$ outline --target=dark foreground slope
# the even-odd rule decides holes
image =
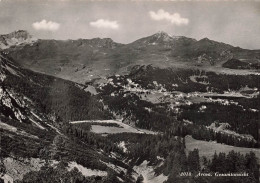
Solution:
[[[0,138],[1,172],[1,179],[13,181],[18,181],[24,179],[22,182],[58,182],[61,180],[66,181],[95,182],[96,178],[100,182],[111,182],[109,178],[114,179],[117,173],[105,164],[100,162],[113,162],[117,164],[118,160],[109,157],[106,152],[100,154],[100,148],[110,147],[116,149],[115,145],[104,139],[100,139],[94,135],[92,137],[99,146],[97,149],[92,143],[81,141],[67,133],[67,129],[69,129],[69,121],[73,120],[92,119],[104,119],[109,118],[109,113],[103,110],[103,106],[89,93],[83,90],[84,86],[68,81],[37,73],[24,69],[13,63],[11,59],[6,56],[5,53],[1,53],[0,58],[1,63],[0,102],[0,126],[1,134]],[[71,171],[76,166],[82,166],[95,172],[92,177],[84,177],[78,169]],[[126,179],[124,175],[119,175],[122,179]],[[128,166],[121,162],[121,166]]]

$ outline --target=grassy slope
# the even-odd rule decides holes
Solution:
[[[199,149],[200,156],[204,156],[208,158],[212,158],[215,152],[218,154],[218,153],[223,152],[227,153],[233,150],[242,154],[245,154],[250,152],[251,151],[255,153],[257,157],[260,158],[260,149],[248,148],[240,147],[236,147],[228,145],[218,143],[214,142],[210,142],[199,140],[194,139],[190,136],[186,136],[185,138],[186,146],[186,152],[191,151],[196,148]],[[259,159],[258,159],[258,163],[260,163]]]

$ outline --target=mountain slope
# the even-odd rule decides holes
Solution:
[[[16,65],[11,65],[12,58],[2,55],[1,56],[1,74],[3,79],[2,84],[3,90],[13,91],[15,93],[22,95],[23,98],[29,98],[35,104],[37,109],[44,113],[51,115],[54,115],[64,121],[75,120],[87,119],[92,117],[96,119],[97,118],[104,118],[108,115],[102,111],[102,105],[97,100],[94,95],[93,98],[90,93],[83,90],[86,86],[77,84],[70,81],[65,80],[42,74],[33,72],[29,70],[21,68]],[[75,114],[79,112],[77,111],[81,111],[80,116]]]
[[[73,120],[94,119],[109,119],[111,116],[103,107],[96,97],[84,90],[85,86],[61,79],[37,73],[20,67],[10,58],[4,53],[0,53],[0,74],[1,74],[0,87],[0,181],[5,180],[27,182],[35,182],[35,178],[39,178],[38,174],[50,175],[51,170],[55,172],[50,179],[62,180],[66,181],[68,177],[64,175],[60,176],[55,173],[60,171],[64,174],[69,175],[69,179],[79,179],[83,182],[90,182],[96,179],[103,183],[105,180],[116,179],[112,182],[118,182],[117,175],[121,179],[127,181],[126,175],[120,175],[112,168],[106,165],[113,161],[113,166],[122,166],[126,168],[129,166],[118,160],[118,157],[109,157],[110,152],[100,152],[103,147],[112,147],[114,151],[122,152],[117,147],[108,141],[92,134],[88,136],[91,140],[95,139],[95,143],[99,143],[98,148],[88,141],[79,139],[77,135],[73,136],[73,131],[68,132],[75,129],[70,128],[69,121]]]

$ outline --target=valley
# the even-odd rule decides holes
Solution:
[[[0,181],[21,183],[46,182],[68,182],[113,183],[126,182],[150,183],[223,182],[248,182],[257,183],[259,179],[259,94],[259,50],[248,50],[207,39],[197,40],[180,36],[171,36],[163,31],[127,44],[116,43],[111,38],[103,38],[68,40],[43,40],[34,38],[26,31],[18,31],[0,37]],[[213,172],[233,172],[242,171],[250,173],[248,177],[243,177],[239,180],[230,178],[225,181],[222,177],[208,178],[180,176],[180,172],[186,171],[197,172],[202,170]]]

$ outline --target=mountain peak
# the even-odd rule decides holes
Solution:
[[[29,32],[25,30],[19,30],[15,31],[5,35],[2,35],[10,38],[15,38],[20,39],[18,38],[22,39],[20,38],[25,39],[32,38],[33,36],[29,34]]]
[[[24,30],[19,30],[12,32],[8,34],[2,35],[0,35],[0,49],[6,49],[12,46],[14,46],[22,44],[29,44],[35,42],[37,39],[30,35],[28,31]]]
[[[155,36],[159,38],[171,38],[171,36],[167,33],[163,31],[160,31],[153,35],[154,36]]]
[[[172,37],[167,33],[163,31],[160,31],[155,34],[150,37],[154,40],[152,41],[156,43],[161,42],[168,42],[173,40],[173,37]]]
[[[213,41],[209,39],[210,38],[204,37],[206,38],[203,38],[199,41]]]
[[[142,38],[132,43],[134,45],[138,47],[143,46],[152,45],[150,46],[162,45],[160,46],[170,47],[174,45],[181,44],[188,44],[188,42],[194,42],[197,40],[190,38],[189,38],[182,36],[174,36],[170,35],[167,33],[163,31],[160,31],[156,33],[147,37]]]
[[[30,33],[26,30],[17,30],[12,33],[21,33],[28,34]]]
[[[154,35],[160,35],[169,36],[169,34],[163,31],[159,31]]]

